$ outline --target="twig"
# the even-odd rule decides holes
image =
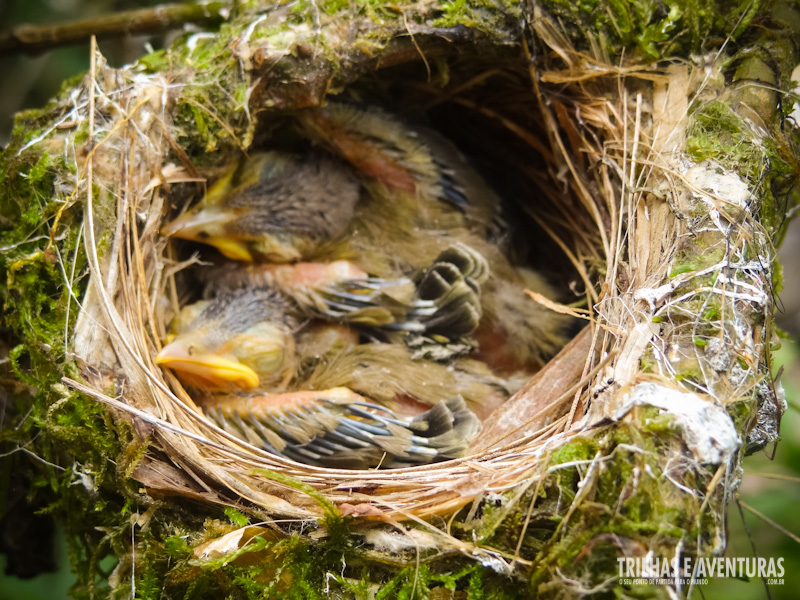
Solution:
[[[87,43],[93,35],[96,39],[101,39],[131,35],[154,34],[182,27],[185,23],[193,23],[199,25],[213,25],[223,22],[228,16],[229,3],[220,1],[203,4],[185,4],[163,5],[145,9],[126,11],[99,17],[49,25],[22,24],[7,32],[0,33],[0,53],[18,53],[37,54],[61,46]]]
[[[754,508],[743,501],[739,500],[738,503],[743,507],[765,522],[797,543],[800,544],[800,536],[796,535]]]
[[[796,482],[800,482],[800,477],[776,473],[766,473],[752,472],[748,471],[745,475],[771,479],[775,479]]]
[[[736,499],[737,506],[743,526],[755,557],[759,559],[759,554],[757,550],[756,545],[744,514],[742,503],[739,499]],[[771,595],[769,587],[765,578],[762,576],[762,582],[765,588],[765,592],[768,600],[771,600]]]

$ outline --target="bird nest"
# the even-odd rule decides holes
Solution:
[[[116,215],[103,226],[96,215],[99,198],[87,196],[84,209],[85,241],[92,278],[75,330],[75,354],[83,361],[86,384],[70,380],[69,384],[123,411],[121,415],[141,425],[172,464],[191,477],[181,484],[221,502],[250,505],[283,517],[322,517],[329,501],[347,514],[381,518],[444,516],[488,493],[499,493],[529,479],[542,458],[574,435],[566,432],[582,418],[595,377],[611,361],[597,358],[609,350],[596,339],[603,330],[585,331],[562,357],[497,413],[475,443],[476,450],[465,458],[412,468],[359,471],[322,468],[300,464],[253,446],[209,421],[178,381],[154,362],[187,286],[175,276],[197,257],[180,263],[169,240],[159,233],[170,213],[168,188],[203,180],[192,164],[163,164],[172,153],[169,84],[159,73],[133,85],[126,72],[106,68],[99,57],[91,76],[103,96],[86,98],[86,115],[96,114],[91,131],[116,131],[93,150],[79,186],[87,189],[104,188],[117,199]],[[572,260],[590,305],[597,303],[597,268],[609,259],[603,252],[617,242],[604,223],[620,221],[617,214],[597,207],[588,187],[572,183],[566,198],[556,182],[546,184],[546,170],[532,172],[540,198],[528,203],[532,215]],[[511,107],[521,115],[504,117],[512,131],[535,144],[530,154],[544,154],[544,168],[557,169],[556,153],[570,155],[539,142],[546,127],[538,116],[524,116],[524,111],[540,110],[529,88],[531,72],[513,72],[529,104],[516,99]],[[296,107],[288,100],[286,108],[251,117],[254,138],[264,124],[290,118]],[[148,457],[133,475],[151,487],[161,487],[159,467]],[[550,303],[554,311],[574,313],[590,321],[590,312]],[[231,125],[226,126],[240,151],[249,145]],[[458,104],[477,111],[479,100],[458,96]],[[439,92],[428,86],[429,105],[443,102]],[[105,97],[132,108],[109,111]],[[118,379],[113,396],[108,393],[111,373]],[[217,118],[211,107],[198,108],[209,119]],[[100,235],[110,236],[102,257]],[[124,183],[118,166],[125,165]],[[486,106],[483,113],[501,110]],[[569,362],[564,374],[558,365]],[[219,150],[222,166],[227,155]],[[525,126],[540,129],[534,135]]]
[[[401,528],[409,544],[472,557],[502,573],[518,565],[555,565],[556,540],[572,526],[580,543],[569,555],[580,563],[582,547],[612,544],[612,555],[644,555],[634,524],[665,537],[655,545],[672,558],[681,536],[666,533],[665,522],[687,532],[702,521],[701,535],[682,551],[692,554],[719,553],[724,547],[724,506],[739,477],[740,448],[775,441],[782,407],[768,372],[773,251],[769,227],[755,209],[753,187],[767,170],[762,129],[735,111],[735,99],[720,98],[725,82],[718,63],[615,66],[582,51],[545,14],[532,15],[529,31],[497,29],[490,35],[463,26],[443,27],[406,22],[384,27],[317,15],[310,22],[271,13],[238,16],[237,26],[220,34],[189,34],[171,52],[152,55],[130,67],[112,69],[94,52],[90,74],[59,102],[53,118],[19,152],[59,153],[75,170],[55,183],[62,202],[50,228],[57,249],[64,216],[82,204],[76,256],[84,252],[89,276],[85,297],[68,296],[67,314],[79,310],[69,350],[81,369],[64,384],[109,406],[115,419],[132,423],[140,450],[125,472],[152,498],[185,497],[291,523],[348,518],[353,531],[380,520]],[[516,173],[524,191],[519,204],[532,236],[549,239],[536,250],[563,273],[561,284],[569,306],[534,294],[531,301],[587,324],[570,343],[484,424],[483,432],[464,458],[411,468],[357,471],[303,465],[253,446],[211,423],[175,378],[153,361],[183,300],[181,272],[195,258],[180,256],[159,229],[189,197],[200,195],[209,173],[255,144],[268,144],[275,124],[341,96],[392,106],[414,106],[493,168]],[[240,549],[256,532],[239,533],[195,554],[206,559]],[[81,268],[60,252],[54,259],[71,289]],[[400,551],[373,537],[367,543],[377,553]],[[381,41],[367,48],[367,31]],[[628,524],[616,530],[609,523],[616,518]],[[589,517],[593,505],[607,517]],[[746,161],[734,172],[732,158]]]

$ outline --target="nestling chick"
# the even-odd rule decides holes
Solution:
[[[405,345],[389,343],[359,344],[357,335],[349,328],[312,321],[301,326],[297,324],[297,307],[277,292],[267,288],[246,288],[222,294],[210,301],[204,301],[184,307],[173,323],[173,338],[156,357],[156,362],[173,370],[184,383],[204,393],[230,392],[257,390],[275,392],[345,386],[402,412],[413,414],[444,399],[461,394],[471,406],[494,402],[508,395],[507,382],[467,360],[446,365],[424,360],[414,360]]]
[[[201,203],[163,228],[161,233],[211,245],[233,260],[278,263],[348,259],[373,276],[385,278],[409,276],[459,239],[468,243],[471,236],[482,238],[495,226],[499,213],[499,199],[475,172],[471,170],[456,148],[435,133],[412,130],[382,112],[332,104],[324,109],[302,114],[301,126],[333,153],[327,155],[317,151],[299,155],[276,152],[253,153],[232,168],[212,186]]]
[[[161,234],[211,244],[229,259],[250,262],[257,260],[278,263],[293,262],[312,255],[317,244],[340,235],[351,222],[359,195],[359,184],[347,168],[325,155],[314,153],[301,157],[274,152],[251,155],[213,185],[200,204],[163,228]]]
[[[331,102],[324,108],[305,111],[298,116],[299,124],[309,137],[352,165],[367,183],[372,182],[371,190],[378,195],[397,195],[415,198],[419,211],[420,225],[425,228],[444,229],[465,225],[483,237],[496,227],[499,214],[499,200],[494,192],[469,164],[455,145],[436,132],[420,126],[411,127],[378,109]]]
[[[211,301],[204,301],[185,307],[173,322],[172,330],[173,340],[156,355],[155,363],[168,367],[176,372],[184,383],[195,388],[216,391],[232,391],[252,389],[261,386],[285,386],[294,373],[294,333],[298,325],[289,314],[289,302],[276,291],[265,288],[256,288],[243,293],[224,293]]]
[[[311,449],[316,447],[315,464],[357,464],[362,467],[375,466],[387,455],[391,458],[383,464],[417,463],[452,458],[465,449],[480,427],[476,415],[467,408],[462,395],[475,404],[482,402],[496,405],[508,396],[501,381],[467,363],[463,370],[425,361],[413,361],[402,344],[357,344],[344,332],[310,326],[296,332],[295,320],[287,313],[292,306],[274,290],[258,288],[223,294],[214,299],[186,307],[178,317],[175,338],[156,356],[156,362],[174,370],[180,379],[197,390],[207,413],[238,435],[280,453],[309,462]],[[342,455],[322,456],[317,446],[334,443],[337,439]],[[244,395],[230,391],[261,389],[272,394]],[[302,413],[307,419],[299,432],[292,420]],[[351,432],[355,419],[360,433]]]
[[[461,242],[484,258],[489,268],[489,279],[481,284],[482,320],[476,333],[479,358],[501,373],[534,372],[563,345],[567,318],[537,305],[523,291],[528,288],[553,298],[553,289],[538,275],[529,269],[515,267],[510,264],[499,231],[503,229],[500,199],[453,143],[427,128],[405,126],[382,111],[329,102],[324,109],[308,110],[300,115],[299,121],[308,135],[334,154],[343,158],[359,172],[368,176],[364,181],[369,190],[361,205],[370,207],[356,211],[351,229],[357,232],[350,244],[360,258],[359,265],[373,275],[385,268],[385,264],[411,265],[422,256],[429,260],[448,246]],[[436,358],[435,348],[424,344],[418,355]],[[386,216],[386,222],[368,218],[375,213]],[[382,254],[375,247],[387,250]]]

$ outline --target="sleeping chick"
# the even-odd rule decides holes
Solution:
[[[206,293],[212,296],[217,290],[226,291],[262,286],[276,288],[293,300],[302,315],[333,322],[346,323],[366,332],[375,339],[405,343],[417,349],[417,355],[434,354],[439,361],[470,351],[473,346],[472,336],[482,317],[481,289],[489,277],[488,265],[481,255],[465,245],[458,242],[440,253],[429,266],[410,277],[388,278],[370,277],[356,265],[347,261],[335,261],[331,263],[298,263],[291,265],[225,265],[215,268],[206,268],[200,273],[207,282]]]
[[[184,307],[173,322],[170,342],[156,356],[156,363],[172,369],[186,385],[205,390],[231,392],[259,387],[282,387],[292,378],[295,369],[294,336],[297,324],[290,314],[290,304],[279,292],[266,288],[256,288],[243,293],[230,292],[221,294],[211,301],[204,301]]]
[[[387,277],[404,276],[431,262],[443,249],[459,240],[468,242],[473,235],[483,239],[499,218],[499,200],[453,145],[434,133],[410,129],[383,112],[333,104],[321,110],[309,111],[300,117],[301,127],[310,134],[313,141],[325,144],[329,153],[316,150],[297,155],[274,151],[251,154],[232,167],[210,187],[202,202],[161,229],[163,234],[214,246],[228,258],[244,262],[287,263],[301,261],[329,262],[340,258],[353,261],[372,276]]]
[[[353,345],[353,327],[375,343],[349,352],[352,358],[367,348],[372,355],[361,353],[359,360],[368,364],[377,362],[378,357],[389,357],[379,370],[391,375],[393,368],[399,372],[396,380],[408,379],[409,385],[424,382],[412,395],[427,403],[461,393],[470,401],[486,394],[486,389],[467,390],[455,384],[459,371],[450,365],[414,361],[424,340],[431,346],[437,345],[440,361],[449,347],[449,358],[463,353],[454,348],[460,344],[471,350],[471,338],[481,318],[480,293],[486,274],[486,264],[466,247],[454,246],[444,252],[414,280],[396,281],[394,287],[410,287],[410,291],[386,291],[387,281],[377,285],[372,279],[346,277],[358,273],[344,265],[328,265],[333,269],[324,269],[315,264],[282,266],[262,272],[258,284],[227,288],[213,298],[184,307],[173,321],[171,339],[156,358],[156,362],[174,370],[186,384],[206,391],[230,391],[252,389],[281,389],[300,370],[295,356],[320,358],[330,352],[305,350],[323,339],[331,339],[330,348]],[[429,375],[438,381],[454,381],[449,390],[439,392],[436,385],[425,386]],[[331,387],[347,385],[353,383],[340,381]],[[297,344],[303,345],[303,351],[294,352]],[[340,372],[355,369],[341,365]],[[492,376],[482,373],[482,378],[488,381]],[[317,390],[325,384],[316,381]],[[255,283],[249,278],[242,283]]]
[[[276,263],[292,262],[311,256],[316,245],[342,234],[352,220],[359,195],[359,183],[347,168],[330,157],[319,153],[311,153],[302,157],[276,152],[252,154],[233,168],[212,186],[201,203],[163,228],[161,234],[213,245],[228,258],[244,262],[265,261]]]
[[[180,379],[197,391],[196,398],[210,416],[251,442],[256,431],[262,438],[260,445],[293,458],[298,445],[313,443],[314,448],[335,436],[341,443],[342,427],[354,419],[361,424],[358,441],[349,440],[350,449],[362,448],[352,456],[384,458],[386,466],[401,461],[424,462],[453,458],[459,448],[462,452],[480,428],[476,415],[468,406],[490,409],[509,397],[503,381],[467,362],[464,367],[414,360],[402,344],[359,344],[346,328],[315,323],[298,326],[289,301],[273,289],[257,288],[222,294],[212,300],[188,306],[177,317],[172,341],[157,355],[156,362],[173,370]],[[305,436],[291,430],[288,421],[295,422],[301,413],[308,417]],[[364,446],[368,431],[378,436],[369,447]],[[315,464],[334,464],[331,457]],[[282,447],[275,435],[289,445]]]

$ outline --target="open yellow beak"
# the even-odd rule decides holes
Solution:
[[[244,244],[235,240],[229,238],[218,236],[213,236],[203,240],[198,240],[209,244],[215,247],[227,258],[243,262],[253,262],[253,256]]]
[[[174,370],[180,379],[184,380],[192,386],[215,390],[228,390],[232,387],[243,389],[252,389],[258,386],[259,378],[255,371],[240,362],[211,354],[188,354],[182,344],[173,342],[162,349],[155,359],[156,363]]]
[[[213,206],[196,208],[182,215],[160,229],[163,236],[176,237],[214,246],[224,255],[228,258],[244,262],[253,262],[253,256],[244,243],[224,234],[226,228],[243,216],[233,211],[221,209]]]

